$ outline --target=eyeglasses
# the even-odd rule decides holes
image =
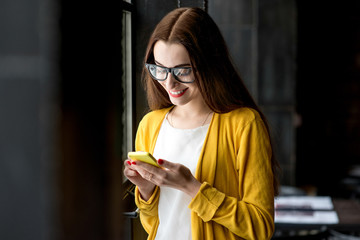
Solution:
[[[158,81],[164,81],[167,79],[169,71],[172,74],[176,80],[182,83],[190,83],[194,82],[194,78],[192,74],[192,68],[190,67],[182,67],[168,68],[161,66],[159,66],[154,64],[150,64],[146,63],[145,65],[149,72],[152,78]]]

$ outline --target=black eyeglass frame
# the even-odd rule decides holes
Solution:
[[[158,81],[165,81],[167,79],[169,71],[171,73],[178,82],[185,83],[192,83],[196,80],[195,79],[190,82],[185,82],[181,80],[175,75],[174,70],[181,69],[192,69],[192,67],[179,67],[169,68],[161,66],[155,64],[145,63],[145,65],[147,69],[149,72],[150,76],[154,79]],[[166,70],[166,74],[165,79],[159,79],[154,76],[153,75],[150,70],[149,68],[152,67],[152,66],[161,68],[165,70]]]

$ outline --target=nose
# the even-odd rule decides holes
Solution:
[[[171,72],[169,72],[167,77],[165,81],[166,88],[169,89],[174,89],[174,87],[178,84],[177,80],[176,80]]]

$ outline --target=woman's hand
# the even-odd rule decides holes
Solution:
[[[128,159],[124,161],[125,168],[124,169],[124,175],[134,184],[139,187],[138,188],[142,198],[146,201],[150,198],[155,188],[155,184],[150,181],[149,182],[145,176],[145,178],[137,172],[138,171],[134,168],[135,164],[131,159]]]
[[[170,162],[165,160],[159,159],[158,162],[162,168],[158,168],[146,163],[139,161],[131,161],[131,167],[132,171],[136,172],[140,175],[142,179],[141,181],[147,181],[155,185],[171,187],[182,191],[194,198],[198,191],[201,185],[201,183],[194,177],[189,169],[183,165]]]

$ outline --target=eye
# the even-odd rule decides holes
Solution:
[[[163,69],[158,67],[157,69],[157,73],[162,74],[166,73],[166,69]]]
[[[149,66],[149,70],[152,72],[156,71],[156,67],[154,66]]]
[[[175,75],[180,77],[183,76],[188,76],[191,72],[191,68],[178,68],[180,69],[176,69],[175,74]]]

